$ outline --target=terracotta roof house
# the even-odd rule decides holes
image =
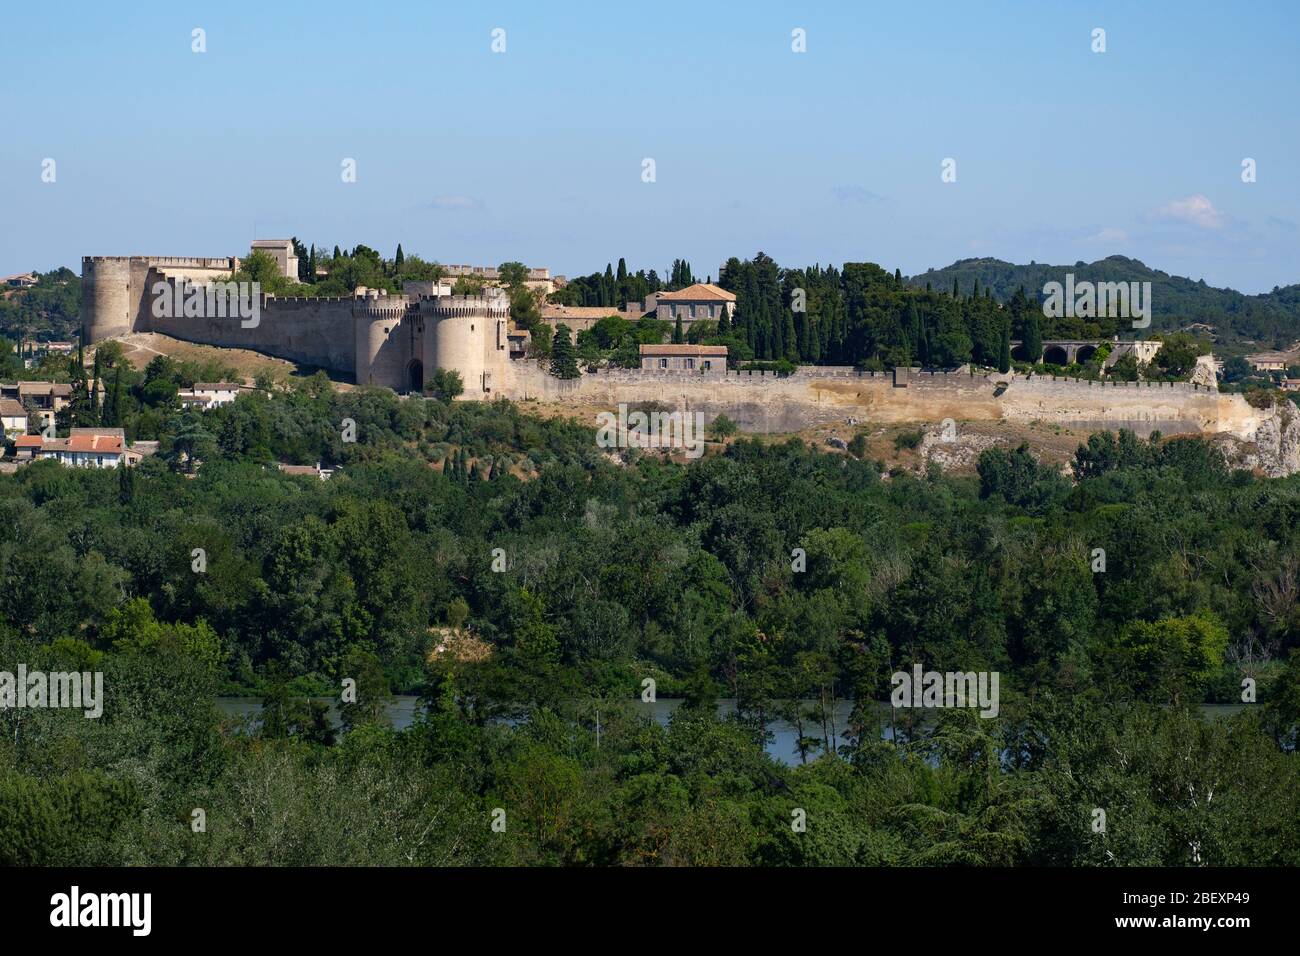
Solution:
[[[34,457],[35,451],[42,446],[44,439],[39,435],[24,435],[17,436],[14,440],[15,457],[22,460],[30,460]]]
[[[735,315],[736,295],[710,283],[697,283],[677,292],[660,292],[655,298],[655,310],[657,319],[674,322],[680,315],[685,326],[696,320],[706,319],[716,321],[720,318],[725,306],[731,318]]]
[[[71,467],[114,468],[120,465],[132,466],[143,457],[137,452],[127,448],[123,429],[72,428],[68,438],[45,439],[41,436],[21,436],[15,444],[21,450],[31,446],[33,458],[42,459],[52,459]],[[35,445],[23,440],[35,438],[40,444]]]

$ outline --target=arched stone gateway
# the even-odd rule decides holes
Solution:
[[[424,375],[422,361],[415,359],[409,363],[408,370],[408,382],[409,390],[414,393],[422,392],[424,388]]]
[[[1016,361],[1025,362],[1029,361],[1028,353],[1023,343],[1016,343],[1011,349],[1011,358]]]
[[[1098,349],[1095,345],[1083,344],[1077,350],[1075,360],[1081,364],[1092,358],[1096,353]]]
[[[1069,358],[1067,350],[1063,347],[1058,345],[1047,345],[1044,350],[1042,361],[1045,364],[1065,365],[1069,364]]]

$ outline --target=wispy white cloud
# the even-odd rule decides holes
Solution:
[[[1154,217],[1158,219],[1182,223],[1209,230],[1218,230],[1227,225],[1227,217],[1215,208],[1211,200],[1202,194],[1196,194],[1185,198],[1174,200],[1155,210]]]

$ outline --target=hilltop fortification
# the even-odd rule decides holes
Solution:
[[[508,304],[504,297],[400,296],[371,294],[342,298],[282,298],[260,294],[254,318],[212,308],[178,309],[172,305],[184,301],[187,285],[221,282],[237,270],[239,260],[160,257],[87,257],[83,259],[82,321],[84,341],[89,344],[130,332],[156,332],[197,343],[253,350],[352,376],[358,384],[381,385],[401,391],[422,389],[426,375],[437,369],[455,369],[461,373],[468,398],[510,394],[512,372],[507,338]]]
[[[374,291],[347,298],[258,298],[255,320],[202,308],[177,310],[188,284],[222,281],[238,269],[239,259],[164,257],[86,257],[83,261],[82,329],[87,344],[130,332],[156,332],[195,343],[252,350],[352,376],[357,383],[384,386],[399,391],[419,391],[436,369],[460,372],[466,399],[504,398],[611,407],[620,403],[655,403],[665,407],[727,415],[748,431],[791,432],[819,423],[869,420],[884,423],[959,421],[1054,422],[1078,428],[1128,428],[1138,433],[1221,433],[1249,443],[1263,435],[1290,464],[1271,470],[1300,468],[1300,437],[1290,435],[1299,425],[1204,384],[1094,382],[1045,376],[975,375],[966,370],[945,373],[903,369],[888,373],[836,367],[802,367],[788,376],[729,370],[724,374],[652,369],[604,369],[565,381],[552,376],[536,361],[510,358],[508,302],[502,295],[477,297],[382,295]]]

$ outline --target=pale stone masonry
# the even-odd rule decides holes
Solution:
[[[299,259],[295,252],[292,240],[255,240],[252,244],[252,250],[264,252],[271,255],[276,261],[283,276],[294,281],[298,281],[299,269]]]
[[[692,372],[704,375],[725,375],[728,351],[726,346],[682,344],[648,345],[643,343],[640,347],[641,367],[642,371],[659,371]]]
[[[478,297],[385,295],[374,289],[362,296],[293,298],[261,297],[256,322],[238,316],[174,315],[155,307],[157,298],[172,297],[178,283],[222,282],[239,268],[239,258],[135,257],[84,257],[82,275],[83,342],[90,345],[127,332],[155,332],[198,343],[251,350],[352,375],[358,384],[382,385],[401,392],[422,390],[426,375],[439,368],[459,370],[467,397],[491,397],[509,389],[511,371],[507,299],[498,293]],[[283,268],[296,270],[281,243]]]

